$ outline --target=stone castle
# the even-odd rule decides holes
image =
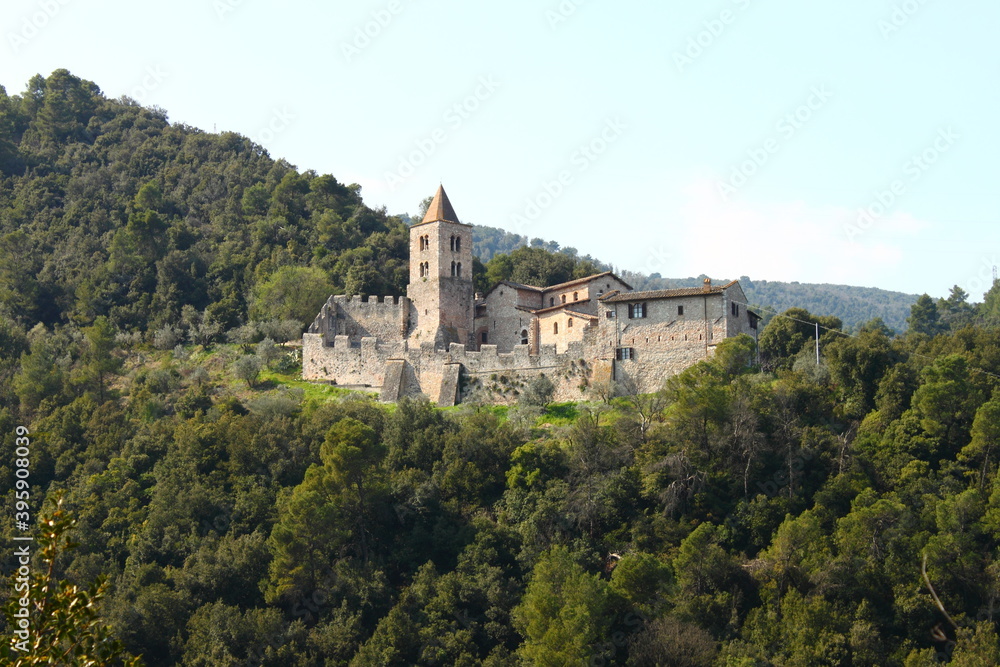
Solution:
[[[555,400],[584,400],[613,381],[643,393],[657,390],[667,378],[712,355],[720,340],[743,333],[755,335],[758,317],[745,307],[746,298],[737,280],[718,287],[707,280],[702,287],[638,292],[610,271],[545,288],[504,281],[482,296],[473,292],[472,226],[460,222],[443,188],[439,188],[422,222],[410,228],[410,277],[406,297],[331,296],[303,337],[303,375],[305,380],[324,381],[351,388],[379,390],[381,401],[394,402],[404,396],[422,394],[443,407],[453,405],[473,393],[495,402],[513,402],[530,381],[544,373],[555,385]]]

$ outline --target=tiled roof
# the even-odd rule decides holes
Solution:
[[[533,286],[505,280],[506,281],[502,281],[497,285],[506,285],[518,289],[529,290],[527,291],[543,292],[544,290],[540,288]]]
[[[443,185],[440,185],[421,223],[420,224],[442,221],[461,223],[443,188]]]
[[[544,291],[554,291],[568,288],[572,286],[589,282],[593,280],[609,276],[616,278],[618,280],[629,289],[633,289],[627,283],[619,278],[611,271],[600,273],[551,286],[544,288]]]
[[[622,293],[610,295],[600,299],[603,303],[629,302],[634,301],[663,299],[696,296],[707,294],[720,294],[726,289],[739,283],[735,280],[721,286],[698,287]]]
[[[633,289],[631,287],[612,272],[601,273],[543,288],[510,281],[501,281],[487,292],[487,295],[491,293],[501,285],[505,285],[516,288],[541,293],[560,290],[601,278],[610,276],[615,278],[629,289]]]
[[[546,314],[552,311],[556,311],[562,309],[568,309],[573,305],[585,303],[591,300],[588,299],[583,299],[585,300],[572,301],[565,303],[558,303],[558,304],[533,311],[537,314]]]

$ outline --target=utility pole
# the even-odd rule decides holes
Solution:
[[[816,359],[816,365],[819,366],[820,364],[820,337],[819,326],[818,321],[815,325],[815,337]]]

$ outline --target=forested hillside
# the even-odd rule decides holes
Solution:
[[[357,188],[271,159],[248,139],[168,124],[163,113],[103,97],[95,86],[61,71],[32,81],[23,96],[0,95],[0,425],[4,560],[6,623],[0,661],[9,664],[124,664],[133,655],[149,666],[266,665],[276,667],[454,665],[812,666],[918,667],[947,662],[964,667],[997,665],[1000,594],[1000,283],[975,306],[959,291],[940,301],[923,296],[910,308],[908,333],[895,337],[876,319],[849,337],[830,313],[794,309],[770,320],[759,339],[735,338],[649,396],[595,383],[588,403],[551,404],[551,384],[538,379],[511,406],[465,405],[442,411],[419,399],[385,407],[369,396],[302,382],[297,351],[277,344],[296,337],[329,292],[403,293],[407,234],[404,220],[364,207]],[[595,260],[529,247],[498,254],[476,267],[476,281],[557,282],[601,268]],[[33,622],[35,663],[8,645],[17,623],[15,502],[27,502],[38,540],[31,565]],[[816,363],[814,322],[824,327]],[[53,522],[37,530],[42,504]]]

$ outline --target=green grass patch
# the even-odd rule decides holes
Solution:
[[[260,373],[259,383],[263,386],[273,388],[281,387],[302,389],[304,403],[314,402],[324,402],[339,399],[352,394],[375,394],[375,392],[366,392],[346,389],[338,386],[306,381],[301,378],[301,371],[297,369],[284,373],[280,373],[266,369]]]
[[[549,424],[555,426],[562,426],[571,424],[576,420],[579,415],[579,404],[574,402],[567,402],[563,403],[555,403],[547,405],[546,412],[538,420],[537,424]]]

